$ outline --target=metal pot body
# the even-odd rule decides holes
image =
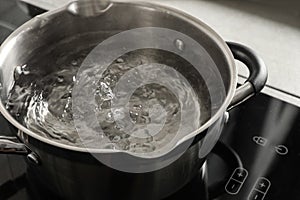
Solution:
[[[177,160],[170,165],[162,169],[146,173],[128,173],[115,170],[101,163],[88,153],[71,151],[54,147],[39,141],[28,136],[29,145],[31,149],[39,156],[39,164],[34,163],[29,161],[27,171],[28,177],[34,184],[34,189],[39,189],[39,187],[46,188],[62,199],[72,199],[76,200],[91,199],[128,199],[132,200],[145,199],[149,200],[158,199],[162,199],[176,192],[189,182],[199,171],[206,158],[199,158],[199,150],[201,146],[201,142],[196,142]]]
[[[162,199],[169,196],[179,190],[189,182],[198,173],[206,159],[207,154],[211,151],[220,135],[226,117],[221,117],[218,121],[209,128],[213,129],[209,132],[205,131],[202,135],[192,139],[190,147],[173,163],[159,170],[145,173],[129,173],[118,171],[100,163],[95,157],[88,153],[72,151],[55,147],[44,143],[19,131],[20,138],[38,157],[38,164],[28,160],[28,173],[30,180],[33,180],[37,189],[41,186],[48,189],[63,199],[94,199],[98,198],[105,199],[128,199],[132,200],[145,199],[149,200],[158,199]],[[153,159],[153,162],[160,162],[169,158],[173,154],[169,154],[157,159]]]
[[[37,184],[43,184],[64,199],[116,199],[121,196],[125,199],[161,199],[175,192],[187,183],[198,171],[204,162],[207,155],[215,145],[220,135],[224,122],[226,110],[230,109],[261,90],[265,84],[267,77],[267,71],[262,61],[249,49],[241,45],[230,43],[226,44],[215,32],[202,22],[179,11],[157,5],[144,3],[114,3],[92,16],[84,17],[79,14],[84,12],[77,12],[79,4],[73,3],[66,7],[46,13],[31,20],[18,29],[5,41],[0,50],[0,66],[1,98],[0,109],[3,115],[15,126],[19,129],[19,138],[24,145],[16,144],[4,145],[8,143],[7,138],[0,138],[0,143],[5,147],[0,150],[7,153],[25,153],[29,159],[28,169],[30,177],[35,180]],[[129,173],[118,171],[102,164],[84,149],[60,144],[38,135],[28,129],[19,123],[9,114],[4,105],[10,88],[13,83],[14,68],[25,63],[33,55],[39,56],[39,51],[49,45],[81,33],[102,31],[108,33],[107,37],[122,31],[142,27],[162,27],[183,33],[200,43],[213,60],[221,76],[220,80],[224,87],[227,96],[222,103],[212,115],[210,119],[198,130],[186,136],[178,146],[165,156],[153,159],[153,163],[159,163],[178,155],[177,149],[190,142],[189,148],[174,162],[164,168],[144,173]],[[250,70],[250,76],[247,82],[236,90],[237,74],[234,58],[238,59],[246,64]],[[90,40],[98,41],[102,39],[96,36]],[[137,157],[139,163],[143,165],[143,159]],[[57,49],[58,53],[64,49]],[[102,152],[93,152],[98,155]]]

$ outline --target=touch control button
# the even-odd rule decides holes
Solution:
[[[237,168],[234,172],[231,178],[232,178],[240,182],[244,182],[248,175],[248,173],[245,169],[241,168]]]
[[[240,168],[236,168],[230,178],[225,187],[226,192],[229,194],[234,195],[238,193],[246,179],[248,175],[248,173],[246,169]]]
[[[276,154],[277,153],[280,155],[284,155],[288,154],[288,148],[286,146],[282,145],[279,145],[275,147]]]
[[[255,189],[263,193],[266,193],[268,190],[271,184],[269,180],[263,177],[262,177],[258,179],[255,186]]]
[[[266,138],[258,136],[255,136],[252,138],[254,142],[258,145],[263,146],[267,146],[265,145],[269,142],[268,141]]]
[[[226,192],[230,194],[237,194],[239,191],[242,185],[241,183],[235,180],[231,179],[227,182],[227,183],[225,187]]]
[[[248,199],[251,200],[263,200],[269,189],[271,185],[271,183],[268,179],[264,177],[259,177],[261,178],[258,178],[254,186],[254,187],[251,192]]]
[[[249,200],[263,200],[265,195],[265,194],[256,190],[253,190],[250,195],[248,199]]]

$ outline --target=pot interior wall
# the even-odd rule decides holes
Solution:
[[[217,66],[222,78],[226,92],[227,93],[230,87],[230,76],[229,65],[222,50],[216,42],[209,35],[205,30],[209,27],[204,27],[198,24],[189,18],[163,8],[151,5],[144,5],[124,3],[114,3],[114,5],[106,12],[96,17],[85,17],[77,16],[64,9],[59,10],[54,13],[47,13],[37,17],[23,26],[2,46],[0,54],[0,61],[1,71],[0,76],[3,89],[1,92],[2,101],[7,99],[8,91],[12,85],[13,81],[13,68],[24,65],[30,58],[39,56],[50,47],[54,45],[59,45],[59,42],[65,39],[88,33],[98,33],[89,35],[89,39],[84,41],[78,40],[79,43],[73,43],[69,45],[79,49],[83,41],[86,47],[87,42],[92,45],[99,43],[108,37],[120,32],[131,29],[142,27],[163,27],[183,33],[198,41],[208,53]],[[64,48],[55,48],[56,53],[67,50]],[[50,69],[43,68],[46,71]]]

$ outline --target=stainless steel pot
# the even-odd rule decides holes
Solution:
[[[1,97],[0,110],[4,117],[8,120],[19,130],[18,141],[14,138],[0,137],[0,151],[6,153],[27,154],[29,175],[34,174],[31,178],[35,180],[37,184],[42,184],[60,196],[65,199],[93,199],[97,197],[105,199],[114,199],[122,193],[123,199],[161,199],[175,192],[183,186],[199,171],[207,156],[219,138],[226,116],[225,112],[257,93],[264,87],[267,77],[267,70],[262,60],[250,49],[242,45],[230,42],[226,43],[211,29],[199,20],[177,10],[153,4],[143,3],[127,3],[113,2],[103,10],[97,11],[91,16],[82,16],[84,7],[75,2],[58,10],[48,12],[29,21],[14,32],[2,45],[0,51],[0,71]],[[180,32],[192,38],[202,45],[215,64],[221,77],[218,81],[222,82],[226,95],[222,102],[201,127],[192,133],[188,133],[172,151],[161,157],[149,159],[155,165],[178,155],[181,146],[188,144],[189,148],[174,162],[163,168],[145,173],[129,173],[118,171],[100,163],[91,153],[103,156],[103,151],[95,149],[89,149],[62,144],[48,139],[37,134],[25,127],[13,118],[4,106],[10,88],[14,80],[14,71],[16,66],[26,63],[32,55],[38,56],[41,49],[64,39],[81,33],[105,31],[112,31],[107,37],[123,31],[143,27],[161,27]],[[234,59],[242,61],[250,69],[250,76],[244,84],[236,89],[237,85],[237,71]],[[146,158],[140,158],[121,152],[120,155],[142,165]],[[106,158],[111,159],[111,154],[105,154]],[[91,40],[102,40],[94,36]],[[57,52],[67,50],[60,47]]]

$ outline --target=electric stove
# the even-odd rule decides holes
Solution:
[[[209,156],[207,161],[196,177],[187,185],[178,192],[167,198],[169,200],[174,200],[187,198],[201,200],[270,200],[299,199],[300,195],[300,174],[299,170],[300,166],[300,107],[291,104],[265,94],[261,93],[235,108],[229,112],[229,119],[224,128],[220,141]],[[21,200],[59,199],[56,195],[37,185],[26,177],[26,164],[25,160],[22,156],[12,155],[0,155],[0,199]],[[16,28],[37,14],[45,11],[26,4],[21,4],[17,1],[5,0],[0,0],[0,43]],[[15,135],[16,133],[9,123],[0,115],[0,131],[1,135]],[[285,95],[283,91],[276,91]]]

